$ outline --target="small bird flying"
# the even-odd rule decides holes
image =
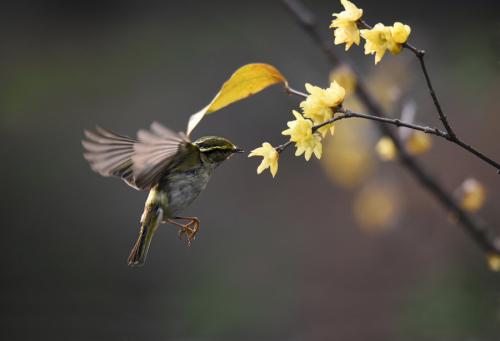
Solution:
[[[98,127],[93,131],[85,131],[85,139],[81,141],[85,151],[84,156],[94,171],[105,177],[114,176],[120,178],[136,190],[149,192],[141,218],[139,236],[128,258],[128,266],[143,266],[154,234],[161,223],[170,223],[179,227],[179,239],[186,235],[188,246],[193,241],[200,225],[199,219],[192,217],[184,217],[177,215],[190,205],[205,188],[215,168],[235,153],[244,152],[224,137],[204,136],[193,142],[183,133],[176,133],[157,122],[153,122],[148,130],[139,130],[135,139]]]

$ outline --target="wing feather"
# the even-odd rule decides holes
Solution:
[[[133,175],[131,171],[132,165],[132,156],[134,152],[134,147],[135,140],[125,136],[97,127],[96,132],[86,131],[84,132],[87,139],[81,142],[85,150],[84,157],[90,164],[92,170],[106,177],[111,176],[121,177],[125,182],[134,187],[133,180]]]
[[[153,122],[149,130],[140,130],[137,135],[137,140],[99,127],[94,131],[84,131],[86,139],[81,142],[85,150],[84,157],[89,162],[92,169],[103,176],[116,176],[121,178],[129,185],[140,190],[146,190],[156,185],[166,170],[171,167],[176,155],[190,143],[186,135],[174,132],[157,122]]]
[[[138,188],[150,188],[158,182],[163,174],[171,164],[177,154],[183,146],[190,142],[182,135],[174,132],[157,122],[153,122],[149,131],[141,130],[138,133],[138,141],[134,146],[135,153],[132,158],[133,162],[133,170],[135,178],[135,183]]]

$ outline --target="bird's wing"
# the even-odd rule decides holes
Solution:
[[[103,176],[116,176],[121,178],[129,185],[139,190],[147,190],[157,184],[163,173],[171,164],[176,154],[191,144],[188,138],[182,133],[176,133],[156,122],[152,122],[150,130],[139,130],[137,140],[97,127],[96,132],[85,131],[86,139],[81,142],[85,150],[84,157],[89,162],[92,169]]]
[[[143,189],[147,189],[157,184],[164,173],[172,164],[176,156],[184,150],[191,144],[187,136],[181,133],[176,133],[156,122],[152,122],[150,130],[140,130],[137,135],[139,141],[134,144],[134,152],[132,156],[133,163],[132,168],[134,175],[134,182],[137,187]]]
[[[133,162],[132,157],[134,153],[134,145],[137,141],[128,137],[97,127],[96,132],[85,131],[86,140],[81,141],[85,150],[84,157],[89,162],[92,169],[103,176],[116,176],[121,178],[127,183],[135,188],[132,166]]]

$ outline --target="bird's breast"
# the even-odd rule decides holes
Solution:
[[[212,173],[212,168],[201,166],[188,171],[172,173],[167,176],[161,183],[162,190],[165,190],[168,196],[168,211],[172,217],[189,206],[206,187]]]

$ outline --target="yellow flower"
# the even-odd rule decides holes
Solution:
[[[300,103],[302,109],[305,117],[311,119],[315,125],[320,124],[332,118],[334,114],[334,109],[342,104],[345,96],[345,89],[333,81],[328,89],[324,89],[307,83],[305,86],[310,95],[306,99],[306,100]],[[324,137],[329,129],[327,125],[318,130]],[[330,130],[333,135],[334,127],[330,125]]]
[[[297,149],[295,155],[298,156],[305,154],[306,161],[308,161],[313,153],[319,159],[321,158],[322,150],[321,138],[312,132],[313,123],[311,120],[305,119],[301,114],[294,110],[293,114],[297,120],[287,122],[289,129],[283,131],[282,134],[290,136],[290,141],[294,142]]]
[[[403,139],[406,149],[410,155],[418,155],[422,154],[426,152],[431,148],[432,144],[430,136],[422,132],[418,131],[412,131],[409,136]],[[395,159],[398,153],[395,145],[391,138],[387,137],[382,137],[377,143],[375,147],[377,153],[379,157],[383,161],[391,161]]]
[[[381,183],[373,182],[365,185],[355,198],[353,208],[354,218],[364,232],[371,233],[381,233],[396,227],[396,223],[399,217],[401,209],[401,194],[397,187],[388,183]]]
[[[334,13],[333,16],[337,17],[331,22],[330,28],[336,28],[334,32],[335,39],[334,43],[337,45],[344,43],[346,44],[345,50],[347,50],[351,47],[353,43],[359,46],[360,38],[360,33],[356,23],[356,21],[360,19],[363,13],[362,9],[358,8],[351,2],[347,0],[341,0],[342,5],[344,6],[345,10],[339,13]]]
[[[483,207],[486,201],[487,196],[485,187],[477,180],[473,178],[467,178],[462,184],[457,193],[460,199],[460,203],[462,208],[469,212],[476,212]]]
[[[375,161],[375,157],[372,152],[373,146],[371,138],[372,125],[368,120],[345,120],[340,123],[341,127],[337,132],[334,139],[327,139],[324,143],[324,155],[321,160],[325,172],[335,185],[343,187],[347,189],[354,189],[366,181],[368,177],[372,174],[376,166]]]
[[[412,155],[418,155],[422,154],[426,152],[431,148],[432,144],[431,137],[427,134],[423,132],[419,131],[414,131],[406,138],[405,144],[407,151]]]
[[[386,27],[382,24],[378,23],[371,29],[367,29],[361,30],[361,36],[366,40],[364,50],[365,48],[365,54],[375,54],[375,65],[380,61],[391,44],[393,42],[390,28]]]
[[[375,148],[378,155],[382,161],[390,161],[395,159],[397,155],[397,152],[396,147],[393,142],[391,138],[387,137],[382,137],[377,143]]]
[[[270,171],[273,177],[274,178],[278,170],[278,166],[279,154],[273,146],[266,142],[262,144],[262,146],[251,151],[248,157],[259,156],[264,157],[261,163],[257,169],[257,174],[261,174],[265,169],[270,168]]]
[[[411,31],[411,30],[410,26],[406,25],[403,24],[399,22],[395,22],[392,28],[391,29],[392,36],[395,42],[399,44],[405,44],[407,40]]]
[[[408,25],[404,25],[398,22],[396,22],[392,27],[384,25],[380,23],[376,24],[372,29],[365,29],[360,31],[362,37],[366,40],[364,50],[365,48],[365,54],[375,54],[375,65],[382,59],[387,49],[388,50],[395,55],[399,53],[402,48],[402,44],[406,42],[410,33],[411,29]]]
[[[296,148],[295,156],[299,156],[304,154],[306,161],[309,161],[313,153],[317,159],[320,159],[322,155],[322,145],[320,137],[316,135],[311,135],[311,137],[305,140],[296,143]]]
[[[487,255],[487,259],[488,265],[491,271],[498,272],[500,272],[500,255],[495,253],[490,253]]]

